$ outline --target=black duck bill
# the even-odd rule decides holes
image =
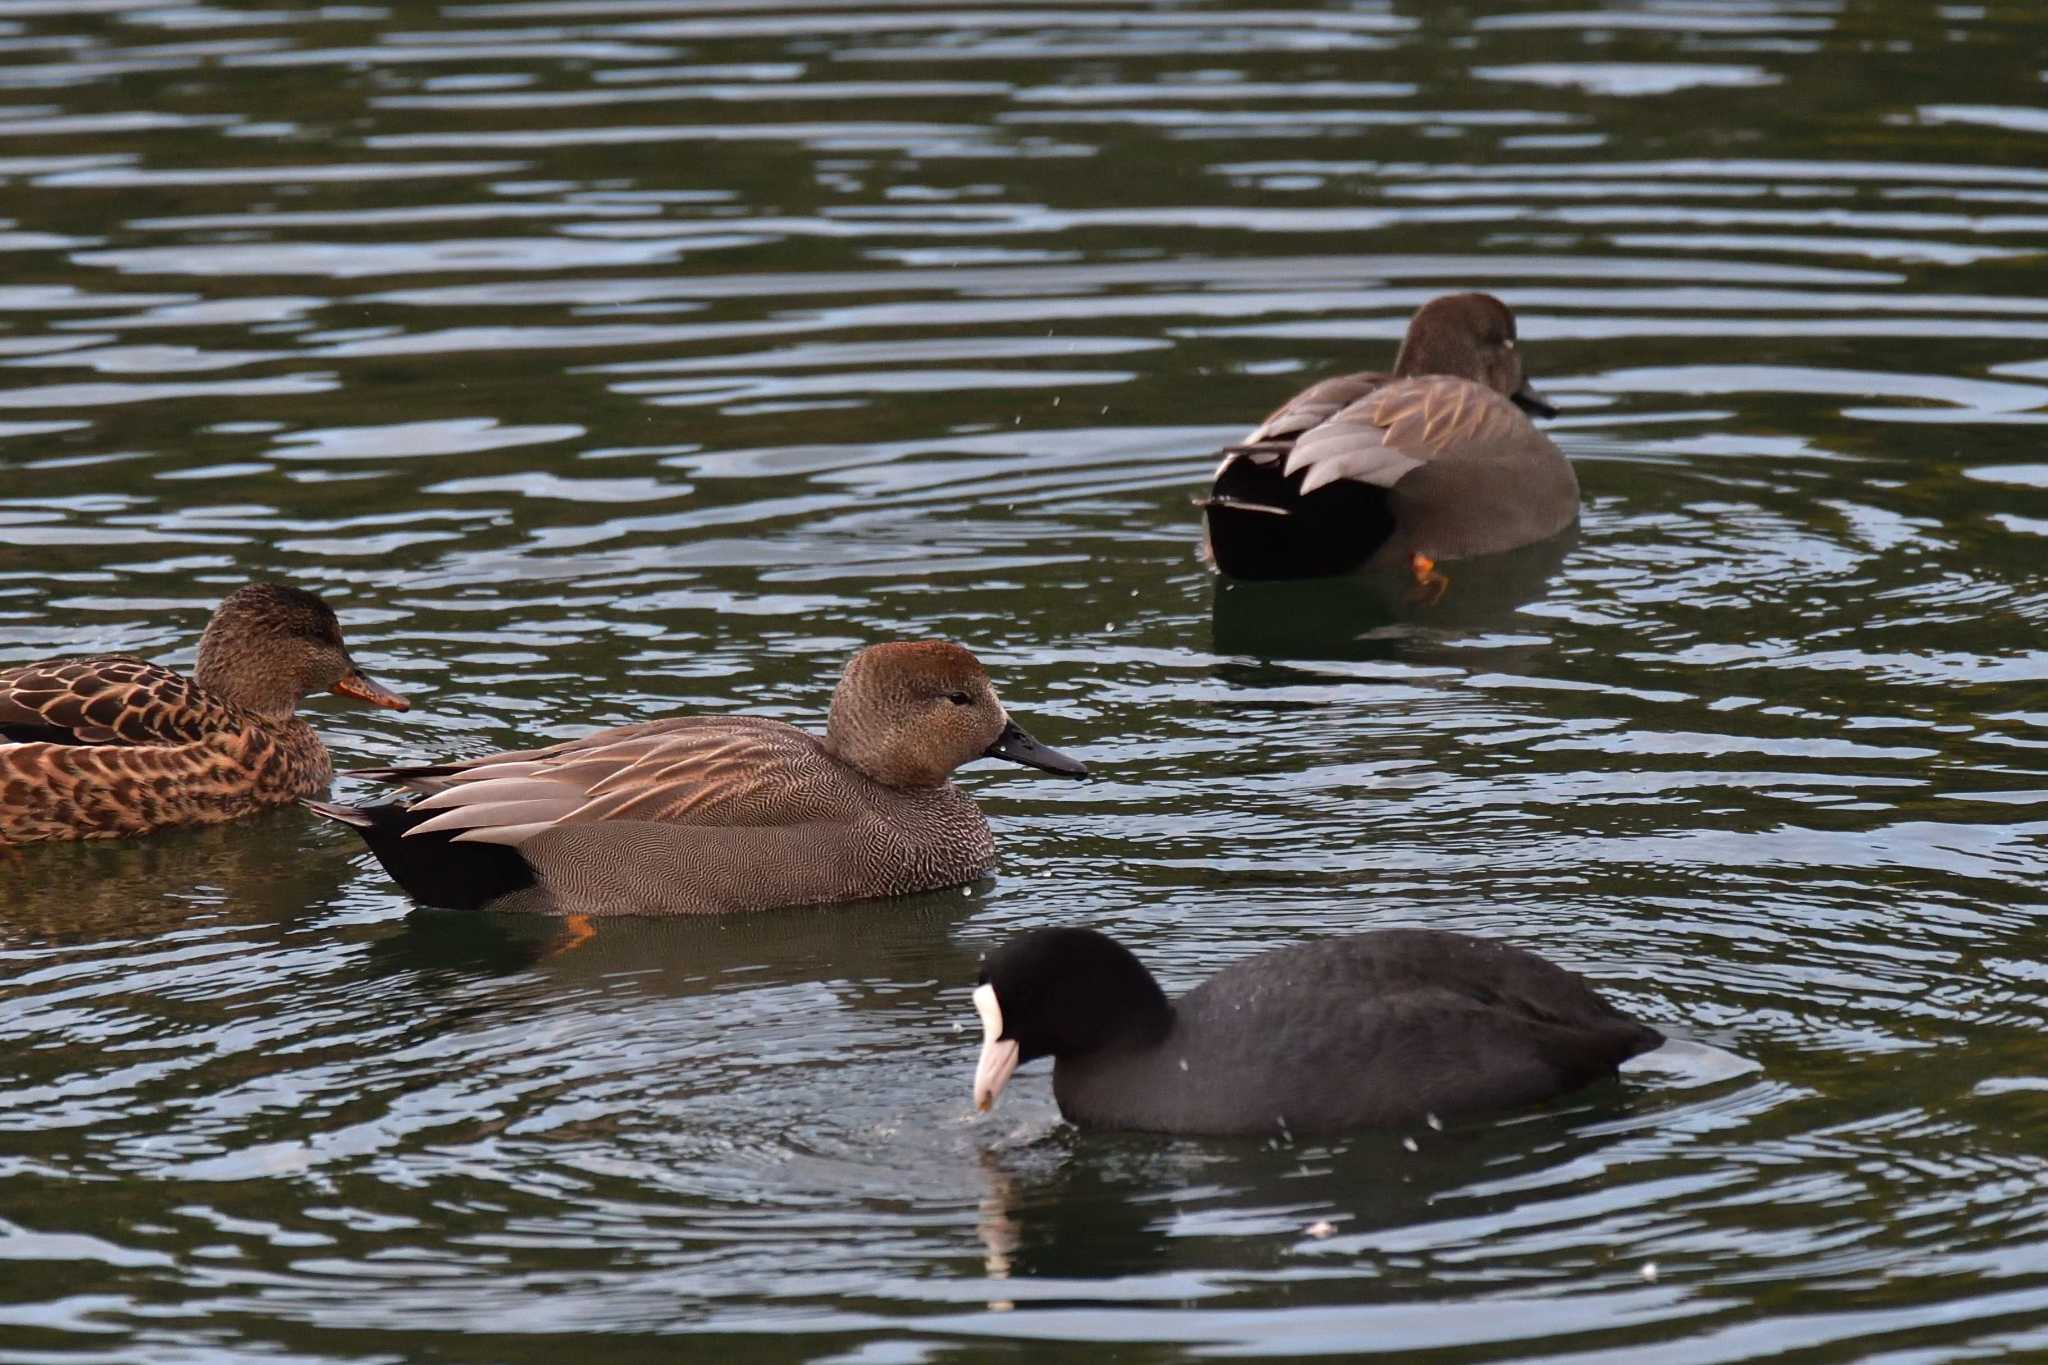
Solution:
[[[1548,419],[1555,418],[1558,414],[1558,409],[1529,384],[1526,382],[1510,397],[1510,401],[1525,412],[1533,416]]]
[[[1062,775],[1084,777],[1088,771],[1082,762],[1037,741],[1013,721],[1006,720],[1005,726],[994,742],[983,751],[983,756],[998,758]]]

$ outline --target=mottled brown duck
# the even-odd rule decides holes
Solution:
[[[979,757],[997,757],[1063,775],[1085,775],[1082,763],[1036,742],[1010,719],[981,664],[965,649],[949,642],[896,642],[863,649],[844,668],[823,736],[777,720],[747,716],[686,716],[611,729],[552,746],[436,765],[355,772],[424,794],[418,801],[362,807],[308,800],[309,809],[355,828],[397,883],[419,902],[448,908],[524,910],[571,915],[712,913],[885,897],[963,884],[984,874],[994,861],[994,838],[976,804],[947,780],[956,768]]]
[[[1488,294],[1466,293],[1435,298],[1413,316],[1391,373],[1362,373],[1326,379],[1295,395],[1238,444],[1225,450],[1204,504],[1207,551],[1220,573],[1246,579],[1315,577],[1372,568],[1412,573],[1419,597],[1440,596],[1447,581],[1434,568],[1441,561],[1501,552],[1546,539],[1571,525],[1579,512],[1579,486],[1569,461],[1526,415],[1555,416],[1555,410],[1529,387],[1510,309]]]
[[[191,678],[132,656],[53,659],[0,670],[0,845],[137,835],[172,826],[217,823],[325,789],[333,770],[324,744],[294,710],[309,692],[331,691],[382,707],[407,710],[408,702],[366,677],[349,655],[334,612],[311,592],[270,584],[253,584],[235,591],[217,608],[203,635]]]

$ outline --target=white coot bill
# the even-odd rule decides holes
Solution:
[[[1002,1013],[993,986],[983,983],[973,991],[973,1001],[983,1026],[983,1043],[974,1079],[974,1095],[976,1110],[984,1112],[989,1110],[1019,1063],[1019,1050],[1017,1042],[1003,1039]]]

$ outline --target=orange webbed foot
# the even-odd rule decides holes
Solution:
[[[560,939],[550,946],[543,955],[543,959],[558,957],[574,950],[593,937],[597,932],[590,916],[585,914],[574,914],[563,917],[563,933]]]
[[[1431,557],[1418,551],[1410,556],[1410,565],[1414,580],[1414,587],[1410,595],[1411,603],[1422,606],[1433,606],[1442,600],[1450,585],[1448,577],[1436,571],[1435,562]]]

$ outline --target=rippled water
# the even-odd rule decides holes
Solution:
[[[2048,1161],[2042,1151],[2048,537],[2048,18],[2035,4],[1828,0],[1399,6],[682,0],[301,6],[4,0],[0,28],[0,664],[95,647],[187,661],[210,605],[252,575],[311,585],[337,603],[364,664],[421,703],[408,716],[316,707],[343,764],[483,749],[686,708],[819,716],[840,661],[863,642],[942,634],[974,647],[1029,728],[1099,769],[1085,785],[994,767],[967,775],[1002,843],[999,876],[963,894],[699,923],[614,922],[571,951],[552,921],[415,913],[349,836],[296,811],[118,846],[38,847],[0,863],[0,1358],[553,1360],[581,1332],[626,1359],[708,1344],[746,1357],[862,1360],[1433,1352],[1431,1359],[1951,1361],[2048,1352]],[[1116,931],[1178,988],[1267,946],[1388,924],[1430,924],[1510,938],[1587,972],[1637,1014],[1760,1063],[1746,1078],[1692,1087],[1636,1078],[1508,1122],[1299,1147],[1082,1135],[1059,1124],[1042,1067],[975,1119],[968,987],[978,954],[1016,928],[1058,922]],[[1572,539],[1461,574],[1435,611],[1353,584],[1222,586],[1199,564],[1194,508],[1213,450],[1314,374],[1384,363],[1414,305],[1462,286],[1506,297],[1588,497]]]

